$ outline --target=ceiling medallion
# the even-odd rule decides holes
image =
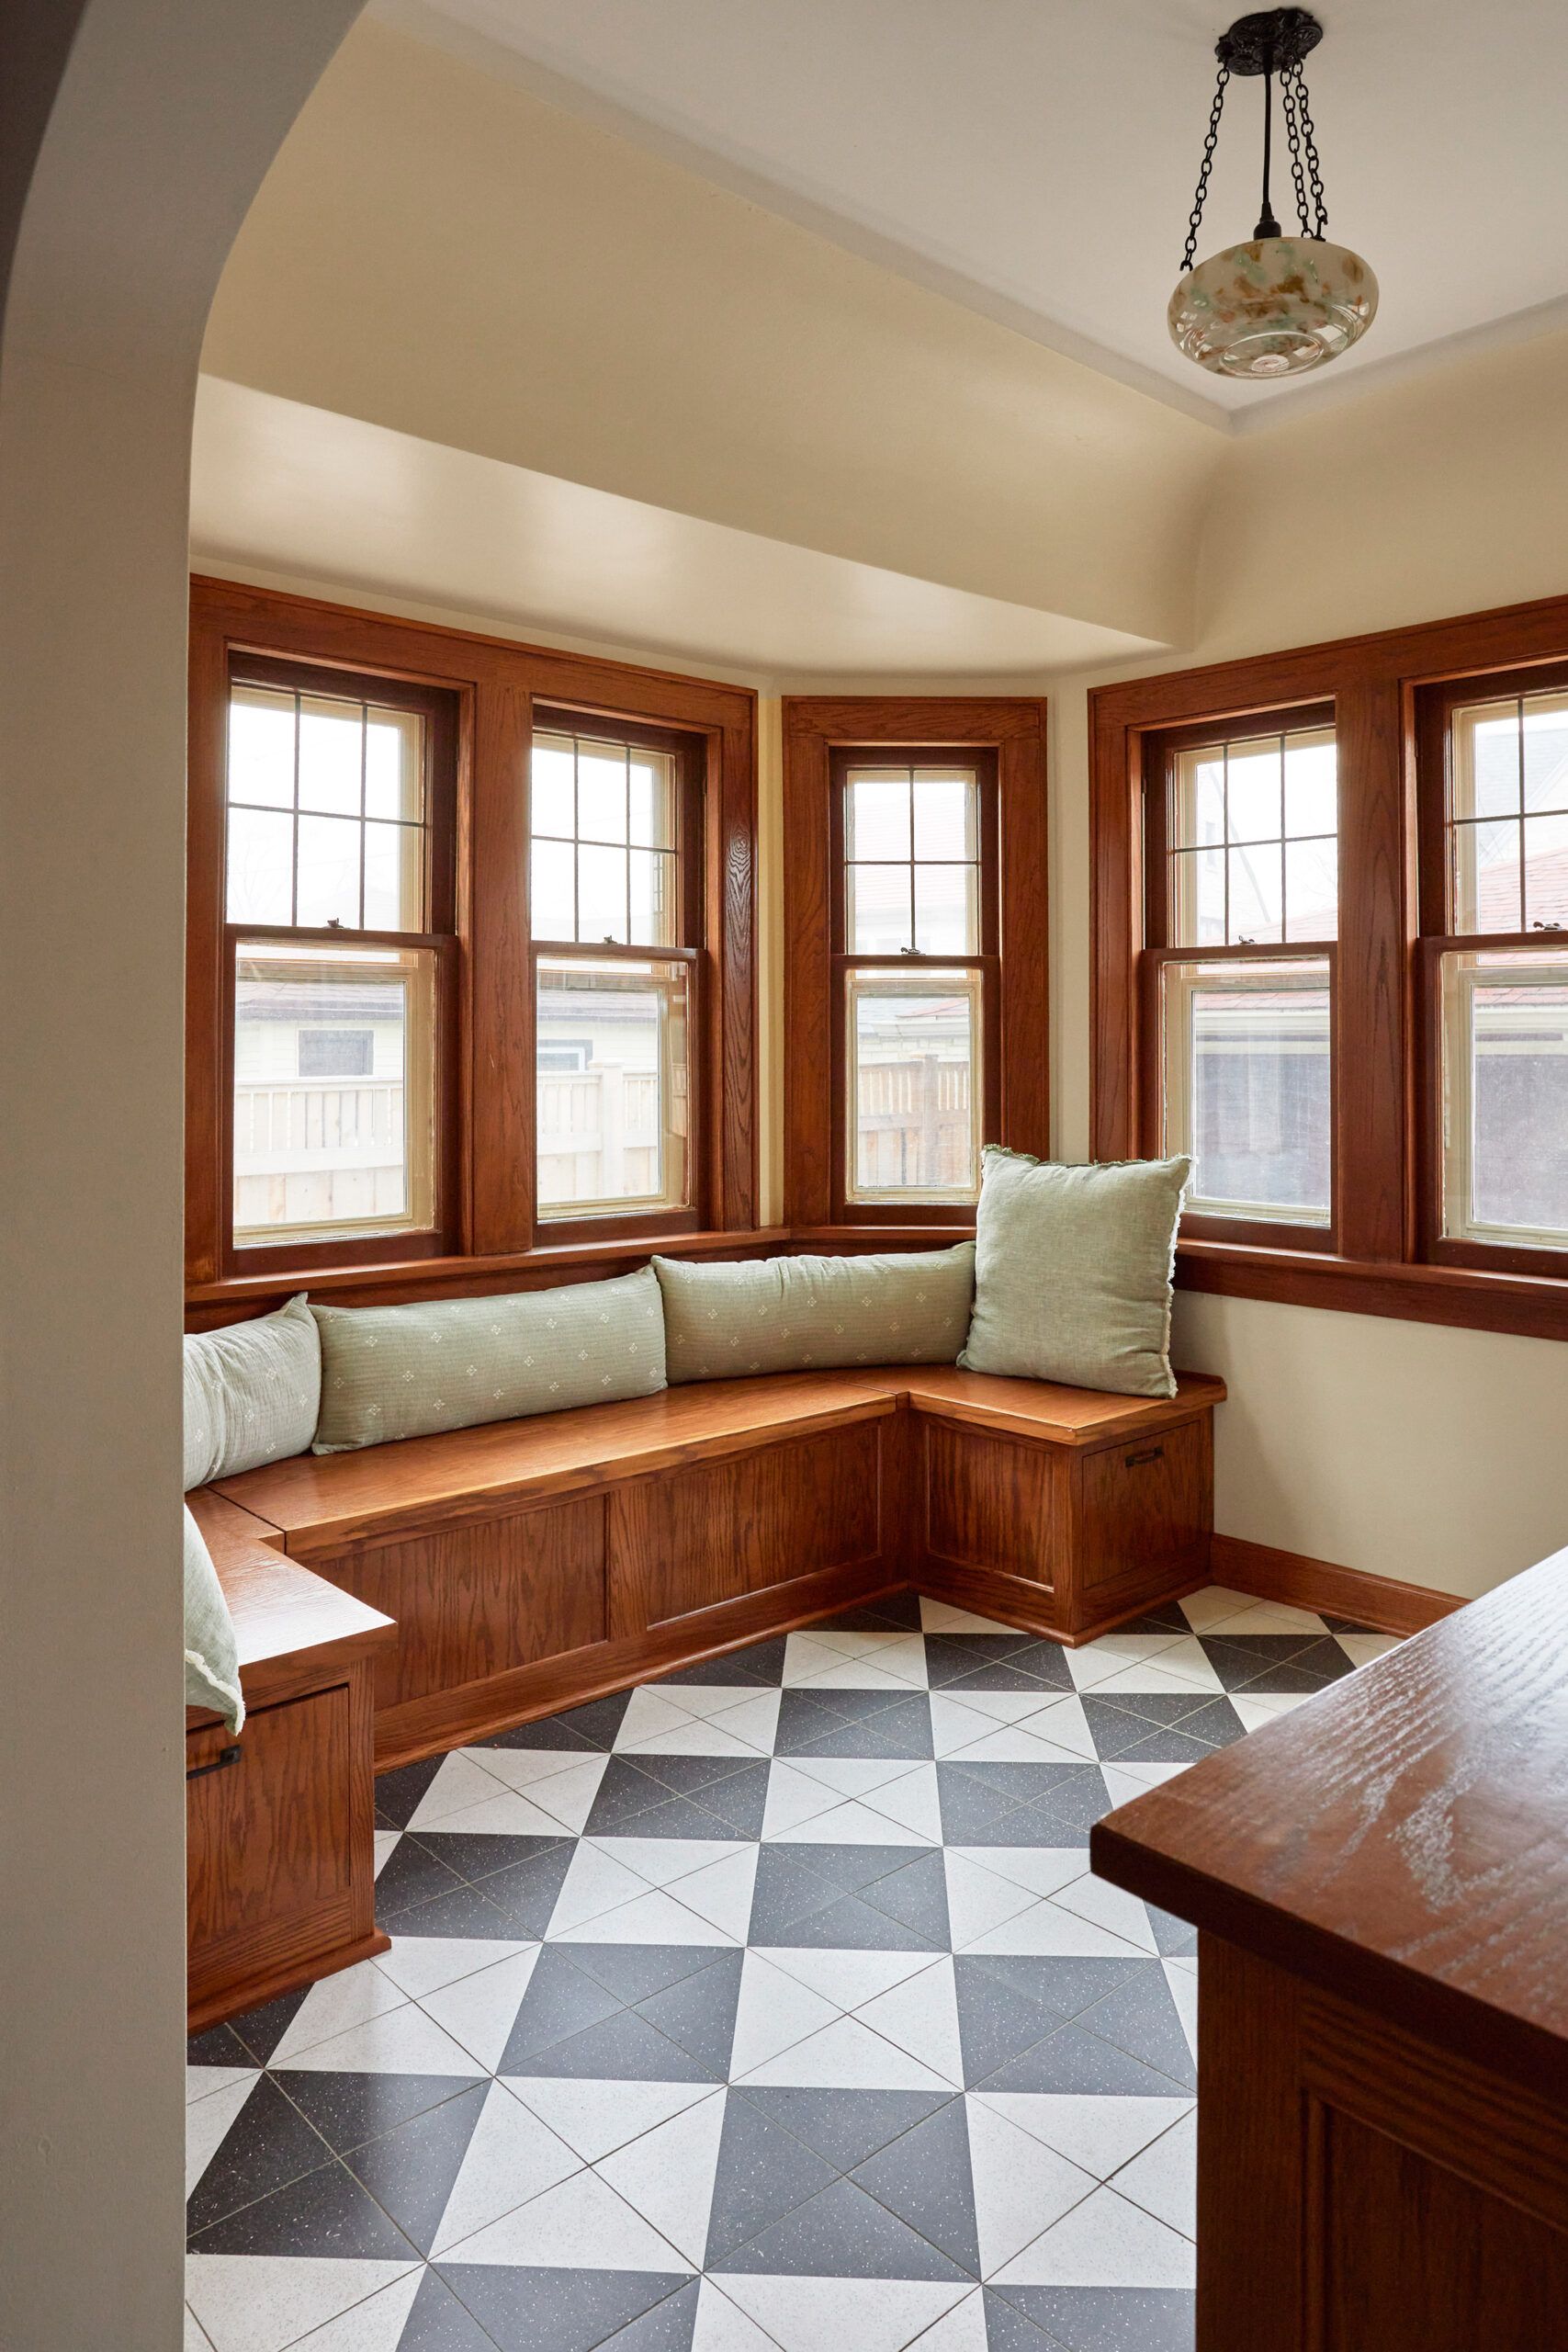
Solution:
[[[1316,368],[1338,356],[1363,334],[1377,311],[1378,288],[1371,269],[1354,251],[1326,241],[1326,209],[1302,63],[1324,35],[1319,22],[1303,8],[1280,8],[1238,18],[1215,44],[1219,71],[1182,262],[1183,275],[1168,305],[1168,326],[1177,347],[1203,368],[1244,380],[1269,381]],[[1263,77],[1265,91],[1261,210],[1253,238],[1193,265],[1227,84],[1233,75]],[[1286,236],[1274,215],[1269,194],[1274,86],[1277,76],[1301,232]]]

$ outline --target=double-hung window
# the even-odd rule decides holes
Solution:
[[[1422,1012],[1428,1092],[1425,1189],[1428,1250],[1439,1262],[1521,1272],[1559,1270],[1568,1246],[1568,680],[1545,684],[1529,672],[1488,680],[1469,679],[1429,691],[1425,710],[1422,851]]]
[[[538,1217],[555,1238],[570,1222],[635,1217],[639,1231],[696,1224],[701,1181],[693,1147],[702,937],[701,745],[667,730],[536,708],[531,761],[530,815]]]
[[[1338,921],[1337,748],[1331,713],[1309,712],[1149,739],[1145,784],[1147,914],[1145,983],[1154,1049],[1146,1058],[1147,1128],[1165,1153],[1188,1153],[1194,1163],[1187,1215],[1195,1228],[1311,1247],[1325,1244],[1334,1223],[1334,972]]]
[[[224,873],[229,1245],[237,1267],[264,1270],[283,1253],[303,1265],[397,1242],[413,1255],[436,1250],[452,1210],[450,1172],[441,1148],[452,988],[452,707],[437,690],[242,657],[231,672],[227,714]]]
[[[835,752],[832,767],[835,886],[830,918],[835,995],[834,1093],[837,1181],[846,1208],[928,1211],[939,1217],[972,1215],[979,1186],[981,1144],[996,1133],[997,935],[995,761],[990,752],[849,750]]]

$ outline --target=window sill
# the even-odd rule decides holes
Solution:
[[[457,1297],[548,1285],[564,1278],[590,1280],[635,1269],[653,1254],[696,1258],[743,1255],[787,1245],[788,1228],[777,1227],[673,1234],[664,1233],[544,1245],[521,1252],[486,1256],[452,1255],[369,1265],[304,1267],[227,1277],[186,1286],[186,1327],[196,1330],[232,1319],[234,1310],[265,1311],[304,1289],[313,1296],[354,1306],[403,1304],[427,1298]]]
[[[1317,1252],[1184,1238],[1177,1249],[1177,1285],[1179,1289],[1411,1321],[1553,1340],[1568,1339],[1568,1279],[1515,1275],[1433,1265],[1353,1261]]]

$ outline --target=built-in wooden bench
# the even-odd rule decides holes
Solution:
[[[397,1638],[391,1621],[351,1593],[285,1555],[279,1533],[210,1490],[187,1498],[211,1554],[234,1623],[247,1718],[236,1738],[217,1717],[201,1709],[186,1709],[188,2010],[192,2031],[389,1947],[374,1923],[372,1672]]]
[[[934,1366],[782,1375],[672,1388],[656,1396],[322,1457],[303,1455],[220,1482],[217,1498],[261,1521],[290,1557],[396,1623],[398,1637],[375,1658],[376,1758],[383,1768],[908,1585],[1006,1621],[1077,1643],[1205,1580],[1212,1523],[1212,1410],[1225,1392],[1217,1378],[1184,1374],[1175,1399],[1150,1401]]]

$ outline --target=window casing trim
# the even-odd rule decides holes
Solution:
[[[1339,749],[1341,866],[1340,943],[1336,995],[1338,1127],[1334,1156],[1339,1203],[1332,1251],[1263,1246],[1258,1238],[1185,1234],[1177,1255],[1181,1287],[1476,1328],[1568,1338],[1568,1257],[1551,1252],[1516,1271],[1486,1249],[1478,1262],[1451,1262],[1461,1243],[1434,1249],[1427,1226],[1430,1024],[1424,1017],[1416,821],[1418,765],[1424,821],[1432,803],[1430,752],[1417,758],[1424,690],[1464,683],[1466,695],[1515,673],[1542,686],[1568,666],[1568,598],[1551,600],[1092,690],[1090,699],[1092,924],[1091,1149],[1097,1158],[1137,1157],[1145,1147],[1151,1035],[1141,959],[1146,942],[1148,852],[1142,820],[1148,741],[1182,728],[1212,732],[1331,701]],[[1423,831],[1418,870],[1424,894],[1431,860]]]

